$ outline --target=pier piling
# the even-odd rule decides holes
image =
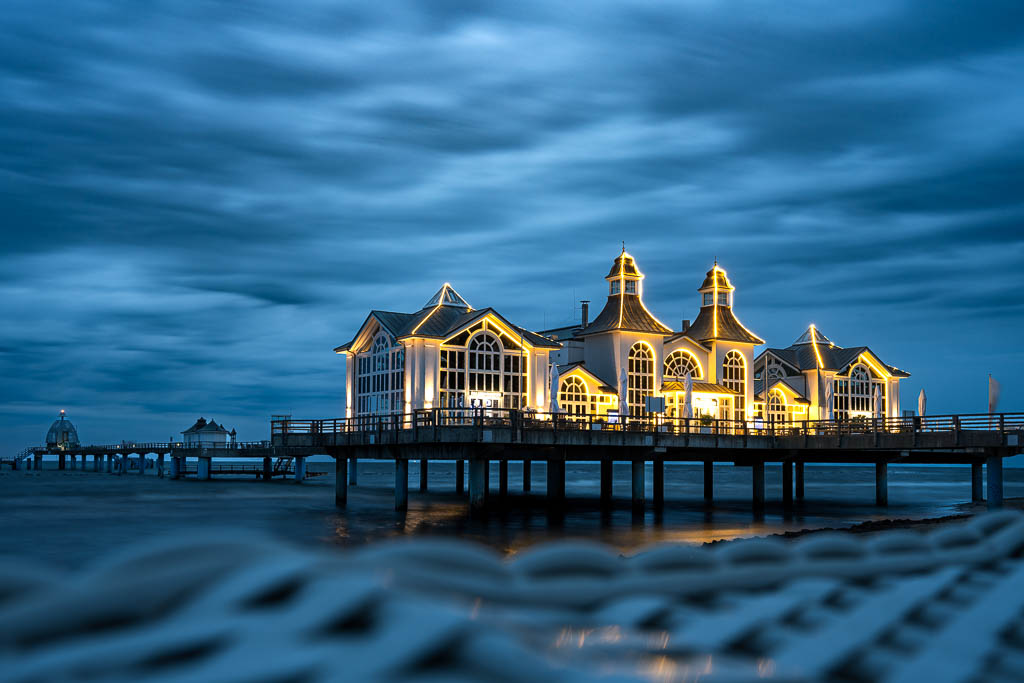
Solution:
[[[704,479],[704,500],[705,504],[709,505],[713,503],[714,461],[705,461],[703,469]]]
[[[988,455],[986,460],[988,504],[988,509],[997,509],[1002,507],[1003,499],[1003,466],[1001,454],[994,454]]]
[[[464,480],[465,460],[457,460],[455,464],[455,486],[456,494],[461,495],[464,493]]]
[[[523,468],[522,472],[523,482],[523,493],[529,493],[532,487],[531,466],[531,460],[523,460]]]
[[[759,461],[752,464],[752,503],[755,511],[763,511],[765,500],[765,465],[763,461]]]
[[[146,456],[140,453],[139,460],[139,475],[145,475],[146,469]]]
[[[632,505],[634,509],[642,508],[644,504],[645,492],[645,461],[641,459],[633,459],[632,464]]]
[[[408,509],[408,477],[409,461],[406,459],[397,459],[395,462],[395,509],[399,511]]]
[[[347,503],[348,475],[348,459],[344,457],[336,457],[335,503],[337,507],[345,507]],[[298,462],[299,458],[296,458],[296,478],[300,468]],[[302,469],[304,470],[304,458]]]
[[[349,486],[358,486],[358,458],[354,457],[349,460],[349,473],[348,471]]]
[[[502,498],[506,498],[508,494],[508,460],[504,460],[499,461],[499,496]]]
[[[602,460],[600,464],[600,497],[602,507],[609,507],[613,498],[613,472],[614,462],[610,460]]]
[[[159,477],[163,478],[163,470],[165,458],[165,454],[163,453],[158,454],[156,469],[156,473]]]
[[[485,500],[486,476],[486,464],[484,460],[475,458],[470,460],[469,465],[469,486],[470,506],[472,510],[478,511],[484,508]]]
[[[425,493],[428,489],[428,480],[429,472],[428,459],[424,458],[420,460],[419,481],[419,490]]]
[[[793,503],[793,463],[790,461],[784,461],[781,463],[782,471],[781,475],[782,485],[782,491],[783,503],[785,508],[791,508]]]
[[[211,458],[207,457],[198,457],[197,472],[197,478],[201,481],[206,481],[210,480],[211,462]]]
[[[804,498],[804,462],[795,462],[795,498],[802,501]]]
[[[556,511],[560,510],[564,507],[565,499],[565,470],[566,468],[564,460],[549,460],[547,463],[547,496],[549,508]]]
[[[983,479],[983,467],[982,463],[972,463],[971,466],[972,488],[972,502],[984,502]]]
[[[297,483],[301,483],[306,477],[306,458],[303,456],[296,456],[294,459],[294,478]],[[348,472],[343,462],[343,469],[346,469],[346,481],[348,478]],[[344,458],[337,459],[344,461]]]
[[[181,470],[180,467],[179,457],[172,457],[171,460],[170,478],[173,480],[179,479]]]
[[[654,507],[659,510],[664,507],[664,460],[657,459],[652,462],[653,476],[653,493]]]
[[[887,475],[887,463],[880,462],[875,464],[876,478],[876,505],[881,506],[888,506]]]
[[[263,460],[262,477],[265,482],[270,482],[272,478],[272,459],[269,457],[264,457]]]

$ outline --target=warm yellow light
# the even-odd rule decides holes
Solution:
[[[814,324],[810,324],[810,328],[812,345],[815,355],[819,369],[823,369],[823,364],[822,359],[819,352],[816,340],[816,328]]]
[[[414,335],[420,328],[442,305],[441,303],[438,303],[416,326],[409,334]]]
[[[887,378],[891,377],[891,373],[883,369],[873,362],[870,358],[866,353],[862,353],[858,358],[871,367],[877,374],[883,377]]]
[[[712,274],[713,286],[713,334],[716,339],[718,336],[718,318],[717,314],[718,302],[718,294],[717,275],[718,267],[716,262],[713,268]]]

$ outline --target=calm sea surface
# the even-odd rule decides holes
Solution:
[[[578,538],[599,540],[628,552],[658,541],[702,542],[809,528],[849,526],[870,519],[935,517],[961,512],[960,505],[970,501],[970,468],[889,466],[889,508],[875,508],[873,467],[807,466],[805,499],[787,517],[781,506],[780,468],[767,466],[766,513],[758,520],[750,512],[750,468],[718,466],[715,471],[715,506],[704,507],[702,466],[666,464],[664,513],[634,516],[629,506],[630,472],[628,464],[615,466],[615,509],[603,513],[597,504],[600,473],[596,464],[568,463],[566,477],[568,508],[562,520],[552,521],[544,509],[545,469],[543,463],[533,464],[533,496],[523,496],[520,463],[511,463],[509,505],[478,518],[469,516],[465,499],[454,494],[454,463],[431,464],[428,494],[418,492],[419,472],[415,462],[410,465],[409,510],[394,511],[392,463],[360,462],[359,486],[351,487],[348,508],[340,511],[333,506],[333,463],[310,463],[310,469],[330,472],[299,485],[282,479],[268,484],[251,478],[221,478],[208,482],[171,480],[135,474],[120,476],[78,471],[0,472],[0,554],[28,557],[75,567],[140,539],[215,527],[256,531],[308,546],[348,546],[396,536],[413,535],[454,536],[478,541],[507,553],[550,539]],[[1005,468],[1005,497],[1024,496],[1024,469]],[[491,465],[491,486],[496,502],[498,467]],[[652,475],[648,468],[648,501]]]

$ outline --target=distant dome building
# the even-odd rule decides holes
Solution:
[[[75,448],[80,445],[78,434],[76,429],[72,423],[65,419],[65,411],[61,409],[59,419],[53,422],[47,433],[46,440],[47,447],[53,449],[60,449]]]

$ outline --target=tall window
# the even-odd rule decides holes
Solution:
[[[852,368],[847,378],[836,376],[834,380],[834,388],[833,407],[835,419],[847,419],[858,416],[865,417],[873,417],[874,397],[876,386],[880,397],[880,408],[883,415],[887,414],[885,399],[884,379],[873,376],[866,366],[859,363]]]
[[[677,349],[670,354],[666,359],[664,365],[663,373],[666,380],[675,380],[682,381],[688,373],[694,381],[701,378],[701,372],[699,363],[694,355],[687,350],[681,349]]]
[[[722,377],[722,385],[736,392],[738,396],[732,397],[733,411],[733,420],[740,421],[745,420],[745,394],[746,370],[744,356],[739,352],[734,350],[728,352],[723,360]]]
[[[638,342],[631,347],[628,355],[627,378],[627,398],[631,415],[642,415],[645,411],[645,397],[653,394],[654,380],[654,353],[650,346],[642,342]]]
[[[775,423],[781,423],[786,421],[787,415],[787,408],[784,396],[780,390],[772,390],[769,394],[767,403],[768,421]]]
[[[474,398],[483,398],[481,394],[500,395],[495,405],[493,395],[485,398],[492,402],[491,407],[520,408],[523,404],[522,388],[525,384],[525,364],[516,340],[511,339],[501,330],[485,321],[447,341],[441,346],[439,362],[439,407],[470,407]]]
[[[571,416],[583,416],[590,412],[596,413],[596,400],[589,396],[585,383],[580,377],[570,376],[563,379],[560,385],[558,395],[559,406],[567,414]]]
[[[404,347],[400,344],[396,344],[389,334],[381,330],[375,336],[370,350],[356,356],[356,415],[377,415],[404,412]]]

